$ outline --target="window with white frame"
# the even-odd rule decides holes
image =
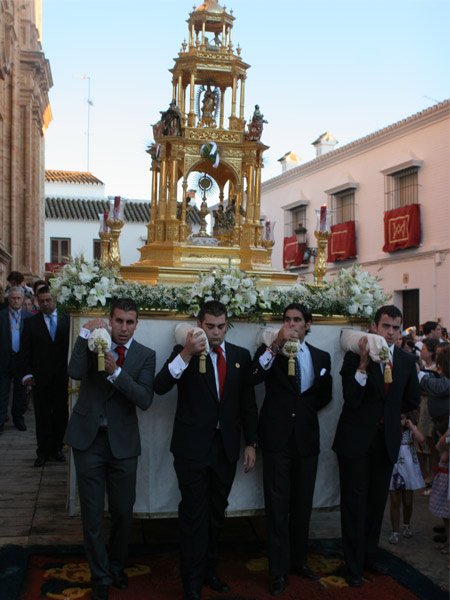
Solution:
[[[355,188],[348,188],[330,196],[330,207],[333,211],[332,216],[332,223],[335,225],[351,221],[355,221]]]
[[[419,167],[411,167],[385,177],[385,210],[387,211],[419,203],[419,184],[418,179]]]
[[[410,159],[404,162],[388,168],[381,171],[385,178],[385,211],[388,211],[419,203],[419,173],[424,161],[420,159]]]
[[[301,226],[306,227],[307,205],[300,205],[287,210],[285,210],[285,237],[290,237],[295,235],[297,229]]]

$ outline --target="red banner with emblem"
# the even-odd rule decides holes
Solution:
[[[385,243],[383,247],[383,252],[391,252],[410,247],[416,247],[420,245],[421,239],[420,206],[418,203],[385,212],[384,217],[384,221]]]
[[[299,244],[297,240],[297,235],[292,236],[284,238],[283,252],[283,263],[284,269],[302,265],[303,263],[304,253],[306,248],[306,244]]]
[[[354,220],[331,226],[331,236],[328,242],[328,262],[335,262],[341,260],[356,258],[356,247],[355,224]]]

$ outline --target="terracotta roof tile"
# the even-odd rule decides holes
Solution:
[[[64,171],[58,170],[45,170],[45,181],[53,183],[63,183],[86,184],[90,184],[103,185],[103,182],[89,172]]]

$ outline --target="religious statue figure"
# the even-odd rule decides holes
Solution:
[[[227,227],[226,217],[223,204],[219,204],[217,210],[213,210],[214,223],[213,230],[213,236],[220,236],[230,230]]]
[[[160,111],[161,119],[153,127],[153,133],[155,138],[162,136],[182,136],[181,127],[181,112],[174,99],[172,100],[167,111]]]
[[[192,234],[193,212],[193,207],[190,203],[191,199],[189,196],[186,196],[186,207],[185,220],[187,227],[188,232]],[[182,203],[178,201],[177,206],[177,219],[181,221],[182,215]]]
[[[220,47],[221,43],[221,41],[218,33],[216,32],[213,39],[212,43],[209,43],[209,39],[205,36],[205,45],[207,50],[212,51],[218,51]]]
[[[225,219],[226,227],[227,231],[231,231],[235,225],[236,219],[236,198],[232,198],[231,203],[228,204],[225,213]],[[240,205],[239,210],[240,215],[244,217],[246,216],[246,212],[244,208]]]
[[[202,104],[202,119],[213,119],[217,108],[217,102],[218,100],[217,95],[217,90],[211,90],[210,86],[208,85],[203,97]]]
[[[246,136],[247,141],[258,141],[261,139],[263,128],[263,124],[269,122],[266,120],[264,120],[264,115],[260,111],[259,105],[255,105],[255,109],[251,121],[248,125],[248,132]]]

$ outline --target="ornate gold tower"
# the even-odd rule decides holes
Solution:
[[[172,101],[168,109],[161,112],[161,119],[153,127],[155,143],[147,150],[152,158],[152,184],[151,209],[147,244],[142,248],[140,261],[122,269],[123,276],[130,279],[152,281],[188,281],[193,273],[208,266],[234,264],[243,270],[265,272],[265,279],[271,278],[271,241],[264,239],[263,225],[260,221],[260,195],[262,156],[267,147],[260,140],[264,121],[257,105],[246,132],[244,114],[245,82],[249,65],[242,60],[240,46],[234,50],[232,36],[234,16],[214,0],[207,0],[191,12],[188,19],[188,42],[184,41],[171,71],[173,88]],[[219,205],[215,220],[223,219],[223,227],[215,227],[213,237],[205,233],[204,217],[207,212],[206,202],[202,202],[202,232],[197,236],[190,235],[189,220],[188,178],[192,173],[213,178],[219,189]],[[224,203],[224,191],[227,184],[228,198]]]

